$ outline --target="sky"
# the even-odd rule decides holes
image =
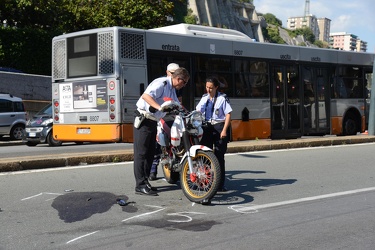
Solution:
[[[363,41],[367,42],[367,52],[375,53],[375,0],[363,0],[359,1],[347,0],[310,0],[310,14],[314,15],[318,18],[327,18],[331,20],[331,24],[330,33],[343,32],[350,33],[357,36]],[[264,14],[269,13],[274,15],[283,22],[283,27],[287,27],[287,19],[290,17],[299,17],[304,16],[305,8],[305,0],[253,0],[256,12]]]

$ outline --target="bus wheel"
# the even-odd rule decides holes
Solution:
[[[61,146],[62,144],[62,142],[54,139],[53,136],[52,129],[47,136],[46,142],[50,145],[48,146]]]
[[[349,116],[345,118],[343,125],[343,134],[346,135],[356,135],[357,131],[358,131],[357,127],[357,123],[353,117]]]

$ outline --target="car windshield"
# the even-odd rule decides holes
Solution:
[[[52,106],[53,105],[49,104],[48,105],[38,112],[37,115],[52,115]]]

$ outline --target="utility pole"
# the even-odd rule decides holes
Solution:
[[[375,135],[375,77],[374,79],[375,71],[375,61],[374,59],[373,70],[373,74],[371,86],[370,101],[369,115],[368,134],[371,135]]]

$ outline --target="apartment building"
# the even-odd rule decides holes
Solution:
[[[319,30],[318,20],[315,15],[310,14],[310,15],[305,16],[301,17],[289,17],[287,21],[287,28],[291,30],[293,30],[303,28],[310,28],[314,35],[317,40],[318,40],[320,31]]]
[[[329,43],[330,33],[331,20],[327,18],[319,18],[317,19],[319,32],[319,37],[315,37],[319,40],[322,41]]]
[[[330,47],[336,49],[350,51],[355,51],[366,52],[367,50],[367,42],[364,41],[359,39],[356,35],[350,33],[342,32],[337,32],[335,33],[331,33],[330,36]]]

